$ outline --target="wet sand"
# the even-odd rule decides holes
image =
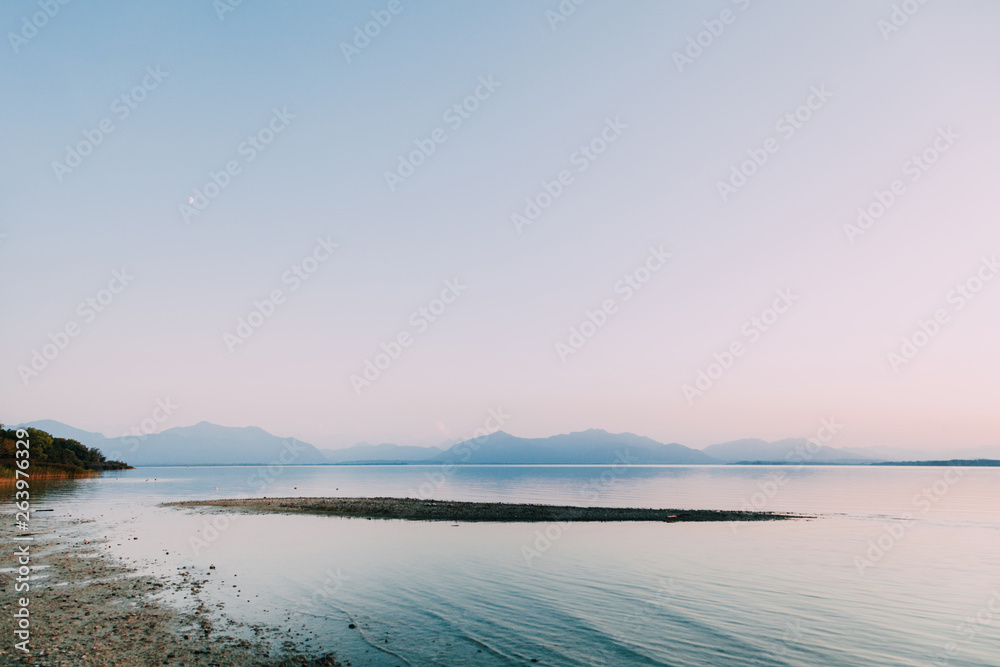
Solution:
[[[295,513],[373,519],[398,519],[420,521],[512,522],[707,522],[764,521],[809,518],[811,516],[767,512],[564,506],[508,503],[443,501],[397,498],[252,498],[173,502],[163,506],[190,508],[214,508],[246,513]]]
[[[197,595],[210,578],[212,573],[189,570],[169,579],[138,575],[109,552],[108,544],[84,539],[86,520],[40,514],[33,521],[35,532],[31,546],[32,568],[29,592],[14,592],[16,572],[5,571],[0,576],[0,665],[107,666],[138,667],[153,665],[284,667],[330,667],[341,664],[329,656],[297,656],[292,639],[280,630],[257,625],[245,627],[217,611],[213,613]],[[30,657],[14,648],[14,613],[18,596],[30,598]],[[11,521],[0,522],[0,540],[5,545],[4,569],[16,564]],[[228,627],[241,626],[242,634],[254,639],[235,638],[215,627],[220,621]],[[156,599],[171,594],[177,597],[189,596],[183,608]]]

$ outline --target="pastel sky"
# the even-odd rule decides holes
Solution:
[[[45,17],[39,3],[19,0],[0,5],[3,160],[0,164],[0,419],[9,423],[47,418],[114,435],[152,415],[158,398],[179,406],[161,428],[200,422],[256,426],[325,446],[370,442],[431,443],[466,437],[502,407],[505,431],[532,437],[590,428],[627,431],[697,447],[732,439],[812,436],[827,416],[845,425],[833,446],[963,447],[998,444],[1000,280],[993,280],[1000,246],[1000,40],[1000,4],[986,0],[944,2],[832,1],[595,2],[549,1],[289,3],[198,1],[67,4]],[[857,226],[859,206],[881,216]]]

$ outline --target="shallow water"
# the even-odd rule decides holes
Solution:
[[[203,594],[239,621],[264,621],[304,633],[295,640],[332,651],[355,665],[523,664],[533,659],[548,665],[1000,665],[1000,469],[725,466],[573,467],[303,466],[299,467],[147,468],[47,486],[34,507],[56,509],[55,514],[100,519],[86,528],[110,539],[111,551],[151,572],[175,574],[181,566],[212,574]],[[819,514],[815,520],[729,524],[448,524],[304,516],[211,514],[157,507],[160,502],[185,499],[261,496],[421,496],[447,499],[714,509],[759,509]]]

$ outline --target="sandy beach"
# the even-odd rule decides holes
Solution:
[[[113,556],[106,542],[87,539],[89,520],[40,514],[32,518],[36,529],[31,547],[32,569],[29,593],[14,593],[16,573],[7,569],[17,560],[11,555],[5,559],[0,596],[0,633],[5,639],[0,648],[0,665],[44,665],[78,667],[82,665],[136,667],[151,665],[289,667],[328,667],[342,664],[330,656],[297,655],[293,636],[276,628],[243,625],[227,618],[221,610],[209,608],[198,594],[214,573],[186,570],[171,578],[140,575]],[[30,656],[13,647],[14,613],[17,596],[30,597]],[[0,541],[13,546],[10,521],[0,525]],[[183,606],[164,603],[162,596],[188,597]]]
[[[768,512],[599,507],[585,507],[507,503],[442,501],[399,498],[264,498],[188,501],[165,503],[164,506],[188,508],[215,508],[246,513],[293,513],[375,519],[398,519],[420,521],[513,522],[699,522],[760,521],[813,518],[809,516]]]

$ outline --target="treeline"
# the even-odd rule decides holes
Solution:
[[[97,448],[90,448],[73,439],[56,438],[46,432],[33,428],[24,429],[28,435],[28,457],[29,465],[26,471],[31,477],[56,477],[86,475],[108,470],[131,469],[128,465],[119,461],[109,461]],[[17,446],[18,437],[18,429],[0,429],[0,478],[14,478],[18,460],[24,460],[25,456],[17,457],[16,450],[25,448]]]
[[[870,464],[880,466],[917,466],[940,467],[948,466],[969,467],[1000,467],[1000,460],[990,459],[953,459],[951,460],[921,461],[909,461],[881,462]]]

